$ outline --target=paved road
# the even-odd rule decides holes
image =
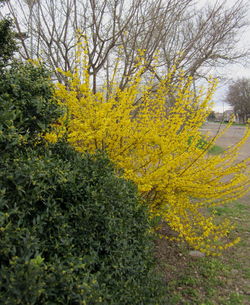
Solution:
[[[216,144],[224,148],[226,148],[238,142],[241,138],[246,128],[243,126],[237,126],[233,125],[216,141]],[[217,132],[222,130],[224,129],[226,125],[218,123],[208,122],[202,127],[203,132],[208,133],[211,137],[217,134]],[[242,160],[250,157],[250,136],[247,141],[241,149],[239,155],[239,159]]]
[[[216,142],[216,144],[224,148],[226,148],[238,142],[241,138],[245,131],[246,130],[244,126],[238,126],[232,125]],[[207,133],[212,137],[225,128],[224,124],[208,122],[206,122],[202,129],[204,133]],[[250,137],[249,137],[245,144],[241,147],[241,149],[239,153],[239,160],[244,160],[250,157]],[[250,203],[250,191],[249,193],[244,196],[244,197],[240,199],[241,202]]]

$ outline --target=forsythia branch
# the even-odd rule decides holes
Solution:
[[[59,124],[55,125],[54,132],[45,136],[50,141],[55,141],[67,131],[67,140],[79,151],[93,153],[104,148],[109,157],[116,165],[118,169],[122,168],[124,177],[135,182],[150,208],[152,216],[158,216],[174,230],[178,233],[177,237],[167,237],[187,241],[191,246],[208,254],[218,255],[222,250],[234,245],[238,240],[228,241],[227,235],[232,226],[227,220],[217,225],[214,219],[214,215],[208,217],[203,213],[204,209],[227,202],[244,194],[249,188],[249,159],[241,162],[236,161],[238,150],[250,134],[249,129],[246,129],[246,134],[238,144],[220,156],[209,155],[205,152],[211,144],[206,145],[201,149],[199,145],[203,138],[200,133],[200,129],[206,118],[211,105],[210,101],[216,85],[215,81],[211,80],[206,93],[192,91],[192,78],[184,78],[182,73],[172,82],[174,70],[158,83],[153,92],[149,89],[155,85],[153,76],[146,84],[142,77],[140,71],[131,78],[126,88],[121,90],[113,81],[112,88],[103,88],[95,93],[90,88],[87,66],[83,64],[81,71],[85,78],[80,77],[77,72],[70,75],[67,87],[61,84],[57,84],[56,95],[58,101],[66,107],[68,112],[67,117],[62,117]],[[170,94],[173,104],[167,107]],[[135,103],[140,98],[140,104]]]

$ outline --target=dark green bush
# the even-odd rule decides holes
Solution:
[[[108,160],[103,157],[82,157],[64,145],[58,144],[47,153],[38,156],[35,153],[21,156],[6,167],[2,166],[0,177],[1,197],[1,245],[0,249],[1,265],[0,304],[80,304],[84,300],[89,304],[157,304],[160,283],[153,274],[152,246],[148,216],[144,206],[138,202],[135,188],[131,183],[116,177]]]
[[[161,293],[161,284],[154,272],[154,260],[152,254],[152,236],[150,232],[151,227],[146,208],[138,201],[135,185],[116,176],[112,166],[107,158],[101,155],[91,156],[81,156],[66,144],[45,145],[40,136],[57,117],[60,111],[51,97],[52,88],[42,67],[21,64],[14,66],[5,72],[0,84],[0,147],[1,151],[0,168],[0,304],[7,305],[55,304],[72,305],[85,304],[130,305],[143,304],[147,305],[160,303]]]
[[[10,145],[14,146],[21,141],[21,144],[28,143],[33,145],[37,136],[45,131],[61,114],[61,110],[53,97],[53,87],[49,78],[49,74],[42,65],[35,66],[30,63],[19,63],[15,62],[9,69],[6,69],[0,79],[0,127],[2,138],[2,149],[8,149]],[[18,142],[12,140],[12,136],[15,134],[17,138],[20,138]]]
[[[12,30],[12,24],[11,20],[7,19],[4,19],[0,20],[0,75],[1,73],[1,69],[8,64],[8,62],[11,58],[13,54],[17,49],[17,45],[14,38],[15,36],[14,32]],[[0,2],[0,10],[1,8],[1,0]]]

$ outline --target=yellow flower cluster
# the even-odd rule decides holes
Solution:
[[[155,86],[152,77],[146,85],[142,81],[143,67],[130,79],[126,88],[122,90],[113,81],[108,88],[103,88],[95,94],[91,89],[86,61],[81,68],[81,77],[78,71],[69,75],[68,85],[57,84],[56,95],[60,103],[68,108],[66,114],[55,127],[54,133],[47,134],[46,138],[53,142],[57,141],[58,136],[66,135],[68,140],[78,151],[94,153],[98,150],[105,150],[112,161],[117,165],[117,170],[122,169],[122,175],[136,183],[142,196],[149,205],[151,213],[161,217],[176,233],[174,239],[187,241],[192,247],[208,254],[216,255],[226,248],[238,242],[238,240],[228,241],[228,234],[232,225],[227,221],[217,224],[213,215],[207,216],[207,208],[218,205],[240,196],[249,189],[249,174],[247,166],[248,160],[241,162],[237,162],[237,152],[249,135],[249,129],[240,142],[222,155],[214,156],[205,153],[210,144],[202,149],[198,146],[202,138],[200,130],[208,114],[211,97],[216,86],[215,82],[211,81],[206,91],[194,92],[192,88],[192,79],[183,77],[174,70]]]

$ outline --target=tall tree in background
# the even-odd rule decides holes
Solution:
[[[239,122],[246,123],[247,121],[250,117],[250,79],[245,78],[241,78],[233,82],[229,87],[226,98],[226,102],[233,107],[234,112],[236,117]]]
[[[246,4],[242,1],[237,1],[233,6],[228,7],[225,1],[218,1],[213,5],[200,8],[196,7],[194,0],[165,0],[126,0],[64,0],[60,1],[52,0],[10,0],[6,2],[5,8],[14,20],[17,30],[20,34],[27,33],[29,37],[20,35],[22,47],[19,54],[24,58],[42,58],[53,71],[58,67],[65,71],[72,71],[76,63],[76,45],[80,37],[88,37],[88,60],[89,72],[95,93],[99,84],[104,81],[110,83],[114,68],[114,59],[118,55],[123,64],[119,76],[119,84],[121,88],[125,87],[128,81],[128,76],[135,74],[138,50],[144,50],[146,59],[146,67],[145,72],[154,70],[156,80],[160,80],[173,65],[177,65],[177,70],[184,69],[186,75],[191,75],[195,78],[206,77],[210,67],[238,60],[247,54],[244,50],[237,51],[237,45],[240,39],[241,30],[245,27]],[[156,54],[158,58],[158,68],[151,69]],[[57,71],[56,76],[59,81],[64,82],[63,76]],[[78,37],[74,34],[78,31]]]
[[[7,65],[10,58],[17,49],[17,47],[16,43],[14,39],[15,35],[12,30],[12,22],[8,19],[2,19],[4,20],[0,20],[0,71],[6,65]],[[0,5],[1,7],[1,3],[0,1]]]

